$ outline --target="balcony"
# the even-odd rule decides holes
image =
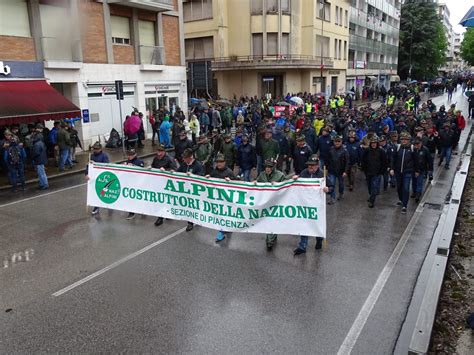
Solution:
[[[139,45],[140,59],[140,64],[151,65],[165,65],[165,51],[164,47],[160,46],[149,46]]]
[[[108,0],[108,4],[117,4],[125,6],[143,9],[157,12],[170,11],[174,10],[174,0]]]
[[[66,37],[41,37],[41,41],[43,53],[44,60],[52,62],[81,62],[81,53],[80,40],[72,40]]]
[[[388,70],[392,69],[396,70],[397,66],[397,64],[384,63],[374,62],[370,62],[366,63],[365,61],[359,61],[349,60],[348,63],[348,69],[363,69]]]
[[[322,64],[326,69],[335,67],[332,58],[316,56],[290,55],[283,55],[270,55],[264,56],[260,55],[250,56],[241,56],[223,57],[210,59],[212,62],[212,70],[225,70],[248,69],[272,69],[303,68],[309,68],[320,69]]]

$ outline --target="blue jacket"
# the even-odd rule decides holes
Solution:
[[[286,155],[288,156],[290,153],[290,149],[287,137],[286,136],[282,131],[277,131],[274,135],[274,137],[273,138],[278,142],[279,146],[279,155],[283,156]]]
[[[52,145],[56,145],[57,143],[57,131],[58,131],[55,127],[53,128],[52,128],[49,134],[49,140]]]
[[[45,165],[48,163],[47,150],[45,143],[43,142],[43,138],[41,134],[36,134],[33,139],[33,144],[30,152],[33,166],[34,165]]]
[[[254,147],[249,143],[245,145],[244,144],[240,145],[237,151],[237,165],[243,170],[249,170],[255,167],[256,167],[256,152]]]
[[[97,154],[93,153],[90,158],[93,162],[102,163],[109,163],[109,158],[107,154],[102,151],[101,152]],[[87,164],[85,174],[88,175],[88,166]]]
[[[386,116],[382,121],[383,124],[387,124],[389,127],[390,131],[393,131],[394,129],[394,124],[392,118],[390,116]]]
[[[16,143],[10,143],[10,146],[6,148],[5,149],[3,158],[6,166],[10,167],[11,165],[9,161],[9,155],[10,147],[17,146],[19,150],[19,155],[20,159],[19,164],[23,166],[26,159],[26,152],[24,148],[20,146]]]
[[[309,127],[311,128],[302,128],[301,133],[304,134],[306,142],[313,152],[316,151],[316,145],[317,147],[316,138],[316,133],[314,129],[315,128]]]
[[[328,160],[329,155],[329,151],[332,146],[333,145],[332,140],[330,135],[325,135],[327,136],[320,135],[317,141],[317,149],[319,153],[320,158],[324,161]]]
[[[362,149],[360,146],[360,142],[356,140],[352,143],[348,142],[346,142],[346,148],[349,154],[349,165],[352,166],[358,164],[359,164],[361,157]]]

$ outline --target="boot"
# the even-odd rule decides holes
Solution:
[[[163,219],[162,217],[158,217],[156,221],[154,223],[155,226],[159,226],[163,224]]]
[[[317,237],[316,240],[316,244],[315,249],[322,249],[323,239],[324,238]]]

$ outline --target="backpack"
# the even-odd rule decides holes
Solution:
[[[21,160],[20,151],[18,146],[14,145],[8,148],[8,163],[13,166],[17,166],[20,164]]]

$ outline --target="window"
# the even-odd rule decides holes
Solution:
[[[339,42],[338,45],[338,59],[341,60],[343,55],[342,54],[342,40],[337,41]]]
[[[127,17],[114,16],[110,16],[111,29],[112,37],[112,42],[115,44],[119,44],[130,45],[130,19]]]
[[[22,0],[18,1],[0,1],[0,35],[10,36],[29,37],[31,36],[30,30],[28,13],[26,0]]]
[[[347,60],[347,41],[344,41],[344,48],[343,59],[346,60]]]
[[[383,42],[384,43],[386,39],[386,35],[385,34],[381,34],[381,42]]]
[[[212,36],[208,37],[201,37],[197,38],[185,39],[185,52],[186,60],[205,59],[214,57],[213,44],[213,37]]]
[[[278,13],[278,0],[266,0],[266,12],[269,14],[274,14]]]
[[[316,35],[316,56],[321,56],[321,53],[323,57],[329,57],[330,38],[324,36]]]
[[[154,22],[150,21],[139,20],[139,41],[140,45],[149,46],[154,46],[156,45],[155,38],[155,29]]]
[[[349,15],[348,10],[345,10],[345,17],[344,26],[347,28],[349,25]]]
[[[341,8],[339,8],[339,20],[340,18],[339,25],[342,26],[343,26],[343,9]]]
[[[252,0],[251,3],[251,14],[254,15],[262,15],[263,11],[263,0]]]
[[[350,24],[349,22],[349,34],[354,35],[356,34],[356,24],[355,24],[351,22]]]
[[[338,41],[336,38],[334,41],[334,59],[338,59],[339,56],[338,51]]]
[[[212,4],[212,0],[189,0],[183,3],[183,12],[184,22],[194,21],[198,20],[211,19],[213,18]]]
[[[252,34],[252,44],[253,56],[263,56],[263,34],[261,33],[254,33],[256,34]]]
[[[282,33],[281,44],[281,53],[279,54],[285,55],[289,55],[290,53],[289,48],[290,44],[289,39],[289,34],[287,33]]]
[[[338,21],[340,21],[339,16],[339,7],[337,6],[336,5],[335,16],[336,14],[335,19],[335,23],[337,26],[340,22]]]
[[[278,53],[278,33],[267,33],[267,55],[271,56],[273,55],[277,55]]]
[[[317,0],[318,2],[318,17],[319,19],[323,19],[326,21],[330,21],[330,4],[325,2],[322,0]]]
[[[291,12],[291,0],[281,0],[281,9],[282,13],[286,14],[290,14]]]
[[[367,39],[371,39],[369,40],[373,39],[373,31],[368,29],[367,30]]]

